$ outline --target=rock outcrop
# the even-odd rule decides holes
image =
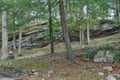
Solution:
[[[93,61],[98,63],[103,62],[114,62],[114,53],[110,51],[105,51],[101,50],[99,51],[98,51],[96,55],[94,57]]]

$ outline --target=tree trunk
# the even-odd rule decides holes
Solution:
[[[49,12],[49,28],[50,36],[51,48],[51,54],[55,53],[54,52],[54,46],[53,33],[52,21],[51,12],[51,2],[52,1],[48,0]]]
[[[119,20],[119,16],[120,8],[120,0],[117,0],[116,5],[117,7],[115,17],[118,21]]]
[[[69,37],[67,29],[65,17],[64,8],[64,4],[63,0],[59,0],[59,8],[61,19],[61,23],[62,27],[63,35],[65,42],[66,48],[67,50],[66,57],[68,60],[72,60],[74,58],[74,54],[71,46]]]
[[[6,8],[2,8],[2,54],[1,59],[7,59],[8,57],[8,39],[7,26],[7,12]]]
[[[79,32],[79,36],[80,46],[82,46],[82,35],[81,37],[82,33],[81,35],[81,29]]]
[[[90,44],[90,34],[89,27],[89,23],[87,23],[87,43]]]
[[[14,27],[13,32],[13,50],[17,49],[16,48],[16,31],[15,33],[16,29]]]
[[[19,38],[19,49],[18,52],[20,56],[21,50],[21,46],[22,34],[22,27],[20,27]]]
[[[84,45],[84,30],[82,30],[82,42]]]

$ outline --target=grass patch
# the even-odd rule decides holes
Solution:
[[[34,54],[38,51],[40,50],[38,48],[34,48],[30,50],[25,50],[20,53],[22,56],[31,55],[29,54]]]

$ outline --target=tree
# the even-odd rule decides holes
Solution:
[[[17,6],[14,10],[14,7],[12,11],[11,10],[12,14],[12,18],[13,16],[12,23],[14,27],[13,28],[13,50],[16,50],[16,17],[19,11],[19,8]],[[13,6],[13,7],[17,5],[14,5],[17,4],[18,1],[14,0],[12,1],[15,3]]]
[[[61,23],[63,35],[65,42],[66,48],[67,50],[66,57],[68,60],[72,60],[74,58],[74,54],[71,46],[69,37],[66,24],[65,15],[64,8],[64,4],[63,0],[59,0],[59,8],[61,19]]]
[[[49,29],[50,37],[51,49],[51,54],[55,53],[54,52],[54,46],[53,33],[52,20],[51,9],[52,9],[51,5],[51,1],[49,0],[48,0],[48,4],[49,14]]]
[[[87,44],[90,44],[90,29],[89,22],[87,22]]]
[[[13,50],[16,50],[16,29],[14,27],[13,32]]]
[[[22,35],[22,27],[20,27],[19,32],[19,45],[18,52],[20,56],[21,54],[20,55],[21,52],[21,47]]]
[[[2,9],[2,55],[1,59],[7,59],[8,57],[8,39],[7,26],[7,9],[8,8],[4,7]]]

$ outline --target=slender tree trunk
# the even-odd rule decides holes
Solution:
[[[82,42],[84,45],[84,30],[82,30]]]
[[[51,9],[51,2],[52,1],[48,0],[49,12],[49,28],[50,36],[51,48],[51,54],[55,53],[54,52],[54,46],[53,33],[52,21],[51,12],[52,14]]]
[[[90,32],[89,27],[89,23],[87,23],[87,41],[89,45],[90,43]]]
[[[69,37],[67,29],[65,17],[64,8],[64,4],[63,0],[59,0],[59,7],[61,19],[61,23],[62,27],[63,35],[65,42],[66,48],[67,50],[66,57],[68,60],[72,60],[74,58],[74,54],[71,46]]]
[[[22,27],[20,27],[19,38],[19,49],[18,52],[20,56],[21,54],[20,55],[21,52],[21,47],[22,35]]]
[[[82,46],[82,35],[81,37],[82,33],[81,35],[81,29],[79,32],[79,36],[80,46]]]
[[[16,29],[14,27],[13,32],[13,50],[17,49],[16,48]]]
[[[120,0],[117,0],[116,4],[117,8],[116,11],[115,18],[119,20],[119,16],[120,8]]]
[[[7,59],[8,57],[8,39],[7,26],[7,12],[6,8],[2,8],[2,54],[1,59]]]
[[[80,29],[79,34],[80,45],[81,47],[83,43],[84,45],[84,30],[81,30]]]

